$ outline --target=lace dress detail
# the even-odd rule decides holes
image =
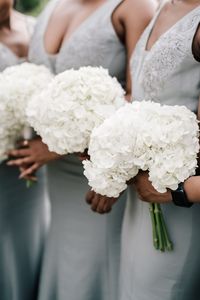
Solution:
[[[118,0],[109,0],[88,17],[62,46],[59,52],[56,56],[55,65],[52,69],[52,61],[49,56],[44,47],[44,34],[49,21],[49,19],[55,7],[59,0],[52,0],[45,11],[40,17],[32,40],[29,55],[30,62],[31,60],[38,64],[44,64],[56,73],[58,73],[71,68],[78,68],[81,66],[98,66],[100,65],[108,69],[111,75],[116,76],[123,86],[125,83],[125,77],[126,57],[124,49],[124,45],[120,42],[118,37],[113,27],[111,19],[111,15],[113,11],[113,7],[115,7],[122,1]],[[94,53],[98,53],[98,55],[94,55]]]
[[[199,232],[200,220],[199,216],[200,212],[200,206],[194,206],[189,209],[177,207],[172,203],[163,204],[162,208],[170,236],[174,244],[174,250],[170,253],[160,253],[154,249],[152,242],[152,229],[148,203],[140,201],[134,189],[130,187],[128,191],[128,197],[123,226],[122,243],[121,268],[121,289],[120,300],[178,300],[200,299],[199,281],[200,271],[199,267],[200,261],[200,243]],[[200,5],[179,21],[157,40],[149,51],[145,51],[148,39],[160,11],[156,15],[143,34],[136,48],[132,58],[131,65],[133,89],[133,99],[140,101],[147,99],[169,105],[183,105],[196,112],[200,93],[200,65],[194,58],[192,54],[192,42],[197,28],[200,21]]]
[[[131,62],[132,65],[134,88],[136,88],[136,93],[133,98],[137,99],[137,93],[142,94],[143,98],[147,100],[162,101],[163,95],[170,98],[170,91],[166,90],[173,86],[174,89],[174,82],[180,84],[179,80],[180,78],[179,74],[181,73],[182,81],[184,76],[188,77],[188,68],[197,75],[197,80],[193,82],[194,88],[193,94],[199,92],[197,86],[200,76],[199,64],[195,60],[192,54],[192,43],[195,32],[200,21],[200,7],[197,7],[180,20],[159,38],[149,51],[145,50],[149,35],[154,25],[160,10],[154,19],[146,30],[137,46]],[[183,86],[183,95],[187,96],[187,94]],[[136,81],[139,86],[139,92],[137,92]],[[140,69],[138,66],[138,61],[140,61]],[[183,100],[180,104],[186,104]],[[142,51],[143,55],[140,55]],[[190,83],[191,79],[189,79]]]

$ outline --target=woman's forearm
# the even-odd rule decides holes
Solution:
[[[184,188],[187,195],[188,200],[191,202],[200,202],[200,176],[193,176],[186,180],[184,184]]]

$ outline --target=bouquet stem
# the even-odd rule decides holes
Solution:
[[[168,251],[172,251],[173,249],[173,245],[170,239],[165,222],[163,214],[161,208],[160,204],[152,203],[149,208],[150,212],[151,220],[152,224],[153,242],[155,249],[159,250],[163,252]]]
[[[150,214],[152,223],[152,227],[153,239],[153,243],[155,248],[158,249],[159,247],[158,243],[158,239],[156,227],[156,222],[154,212],[154,204],[150,204],[149,211],[150,209]]]
[[[26,180],[26,186],[27,188],[31,188],[35,183],[35,181],[33,180]]]

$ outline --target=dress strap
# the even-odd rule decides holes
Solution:
[[[176,30],[177,30],[177,35],[180,31],[180,34],[185,36],[185,41],[186,39],[189,49],[191,50],[192,45],[195,34],[200,23],[200,5],[191,11],[184,17],[182,19],[178,24],[177,28],[173,28]]]
[[[117,9],[117,7],[121,5],[123,1],[124,3],[124,0],[123,0],[111,0],[113,4],[112,7],[112,14],[113,12],[113,11]]]
[[[27,31],[30,37],[31,35],[32,37],[32,33],[33,34],[36,23],[36,18],[29,16],[24,17],[26,18],[26,23]]]

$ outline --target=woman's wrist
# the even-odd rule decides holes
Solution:
[[[168,202],[172,202],[172,195],[170,190],[168,190],[167,193]]]
[[[193,203],[189,201],[184,187],[184,183],[179,183],[178,188],[176,190],[172,191],[171,190],[172,200],[176,206],[185,207],[189,208],[190,207],[194,204]]]

